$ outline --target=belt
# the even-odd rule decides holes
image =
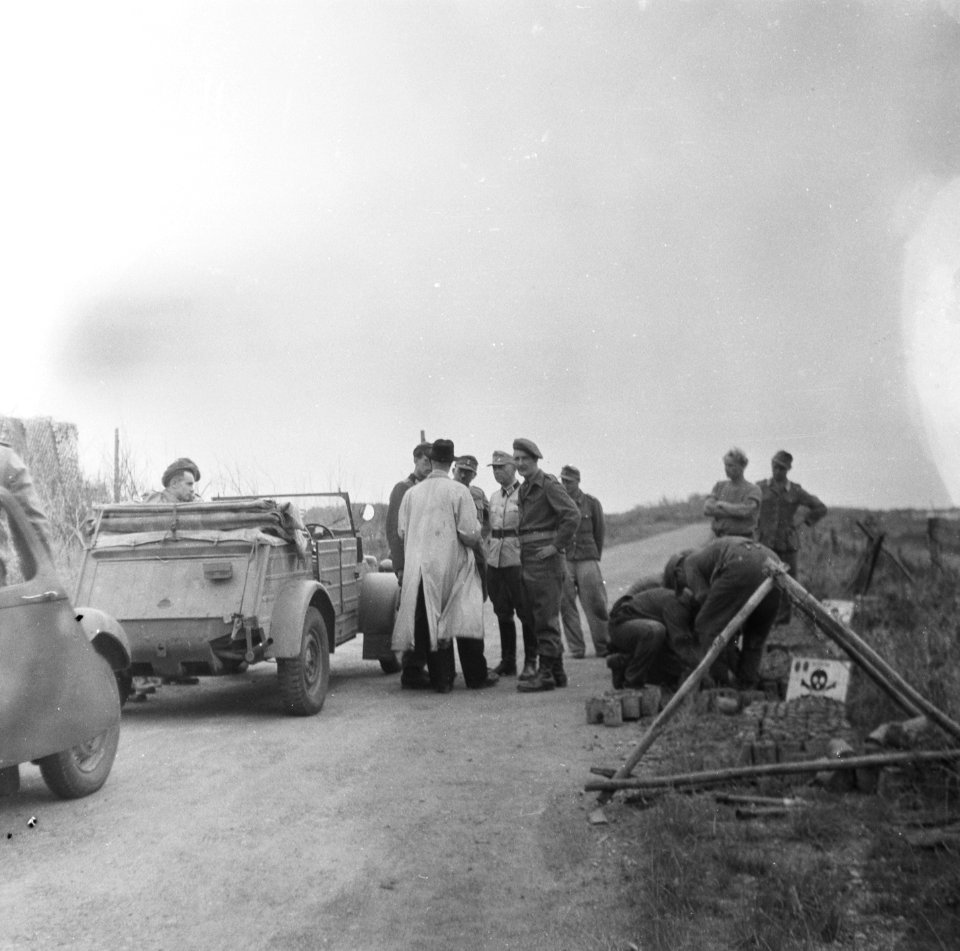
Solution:
[[[491,536],[496,539],[499,539],[513,537],[517,537],[518,533],[517,529],[491,529]]]
[[[556,536],[556,532],[552,531],[521,531],[519,532],[521,543],[524,544],[546,541],[553,541]]]

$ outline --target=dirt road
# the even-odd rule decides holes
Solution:
[[[617,871],[603,863],[603,829],[586,822],[596,800],[582,792],[591,765],[618,763],[639,737],[636,724],[616,729],[586,725],[584,702],[610,685],[603,660],[568,661],[570,687],[544,694],[518,695],[512,677],[488,691],[467,691],[460,680],[450,695],[401,691],[398,679],[361,660],[358,642],[340,648],[333,657],[330,691],[321,715],[303,719],[282,716],[272,667],[189,686],[165,686],[147,702],[125,708],[118,758],[105,788],[88,799],[64,803],[49,795],[35,767],[23,767],[21,794],[0,802],[0,948],[139,949],[511,949],[611,949],[631,941],[630,915],[616,889]],[[690,544],[690,534],[614,548],[605,558],[611,603],[626,580],[662,566],[667,553]],[[491,666],[498,661],[496,627],[491,613],[486,645]]]

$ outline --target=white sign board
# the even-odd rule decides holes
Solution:
[[[825,697],[841,703],[845,702],[849,684],[851,661],[795,657],[791,660],[791,666],[786,697],[787,702],[802,696],[812,696]]]

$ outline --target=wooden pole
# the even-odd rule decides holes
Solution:
[[[850,655],[876,683],[906,710],[913,715],[923,714],[956,740],[960,740],[960,726],[916,690],[859,636],[830,613],[797,582],[771,561],[767,564],[777,585],[786,592],[796,606],[814,620],[816,625]]]
[[[960,760],[960,748],[936,751],[912,751],[864,755],[833,759],[819,759],[786,763],[766,764],[655,777],[616,777],[589,781],[585,787],[586,791],[598,791],[610,794],[618,790],[690,787],[779,775],[890,766],[922,762]]]
[[[120,452],[119,429],[115,429],[114,452],[114,502],[119,504],[120,498]]]
[[[687,696],[695,690],[705,674],[736,634],[743,623],[772,589],[774,585],[774,579],[767,577],[716,638],[698,665],[679,688],[653,722],[625,763],[619,768],[610,782],[618,781],[629,776],[635,766],[661,733],[667,721],[671,718]],[[610,791],[598,798],[601,805],[612,798],[612,791],[619,787],[595,787],[588,784],[587,789],[599,788]]]

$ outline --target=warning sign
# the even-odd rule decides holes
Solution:
[[[787,701],[803,696],[811,696],[824,697],[841,703],[845,702],[849,683],[851,664],[847,661],[797,657],[792,659],[786,697]]]

